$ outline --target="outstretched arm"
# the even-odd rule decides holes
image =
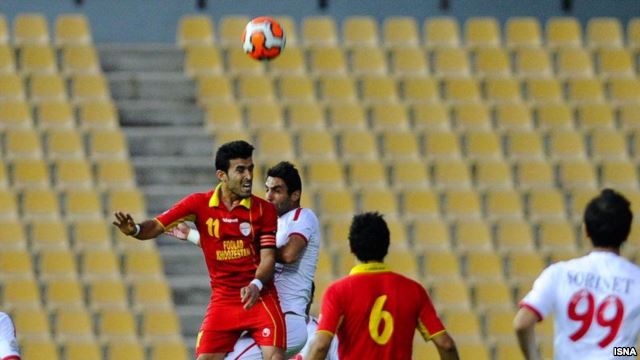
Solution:
[[[537,315],[526,307],[522,307],[515,316],[514,321],[514,327],[518,340],[520,348],[526,360],[535,360],[539,359],[539,354],[536,347],[535,336],[535,325],[538,320]]]
[[[131,236],[139,240],[145,240],[155,238],[164,232],[163,226],[155,220],[149,219],[142,222],[143,223],[136,224],[131,215],[131,214],[118,211],[114,213],[115,219],[112,224],[119,228],[122,233],[128,236]]]

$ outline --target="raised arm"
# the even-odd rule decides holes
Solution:
[[[307,240],[303,236],[299,234],[293,234],[288,237],[287,244],[277,249],[276,258],[277,262],[286,264],[290,264],[296,262],[300,257],[307,244]]]
[[[145,240],[155,238],[164,232],[164,229],[160,223],[155,220],[151,219],[146,220],[138,224],[137,225],[130,214],[118,211],[114,213],[115,219],[112,224],[119,228],[122,233],[128,236],[131,236],[139,240]]]

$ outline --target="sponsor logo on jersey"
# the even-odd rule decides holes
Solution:
[[[262,336],[265,337],[269,337],[271,334],[271,330],[268,328],[264,328],[262,331]]]
[[[237,223],[238,221],[238,219],[236,218],[222,218],[222,221],[226,223]]]

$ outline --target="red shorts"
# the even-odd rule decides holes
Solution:
[[[224,303],[210,304],[201,329],[196,339],[196,357],[203,354],[231,352],[242,332],[246,330],[259,346],[273,346],[286,349],[286,327],[284,318],[276,294],[268,293],[262,295],[252,308],[245,310],[240,302],[228,304]]]

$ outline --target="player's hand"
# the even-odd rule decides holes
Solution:
[[[244,304],[244,309],[247,310],[251,308],[256,303],[260,296],[260,290],[254,284],[250,284],[247,286],[242,288],[240,292],[241,296],[241,303]]]
[[[179,240],[183,240],[186,241],[188,236],[191,229],[187,224],[183,223],[180,223],[176,226],[165,232],[168,235],[178,238]]]
[[[133,235],[136,231],[136,224],[132,217],[129,213],[124,213],[117,210],[114,214],[116,220],[111,223],[120,229],[122,233],[128,236]]]

